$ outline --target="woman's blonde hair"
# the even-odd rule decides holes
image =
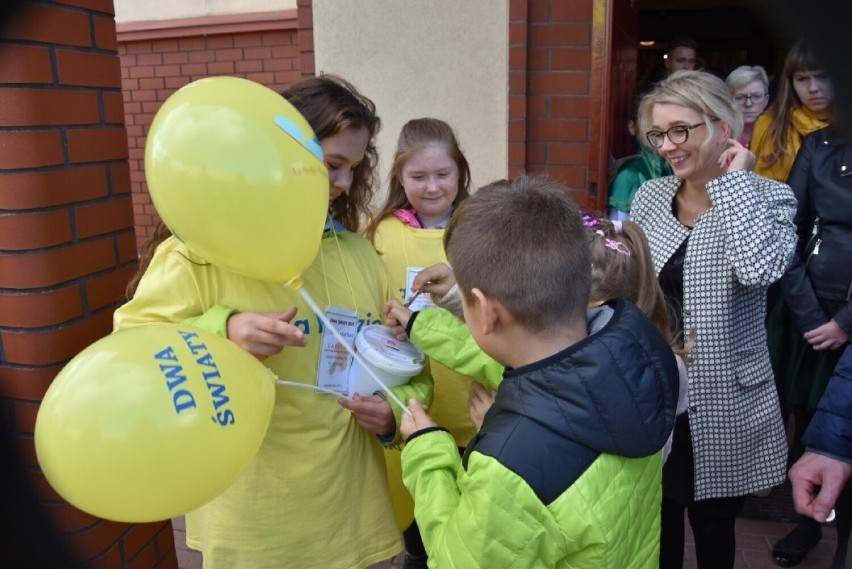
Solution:
[[[701,115],[706,127],[705,145],[714,137],[717,121],[727,124],[732,128],[728,138],[738,138],[742,132],[743,124],[742,114],[735,107],[729,90],[725,82],[711,73],[700,71],[681,70],[674,73],[660,82],[642,98],[639,108],[638,117],[642,143],[650,147],[644,134],[651,129],[653,107],[659,104],[670,104],[693,109]]]

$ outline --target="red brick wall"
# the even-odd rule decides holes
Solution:
[[[255,15],[237,15],[160,23],[157,29],[139,29],[138,25],[119,26],[119,51],[129,154],[130,174],[137,242],[140,247],[159,221],[148,192],[144,174],[144,150],[148,129],[156,112],[169,95],[189,82],[209,76],[226,75],[241,77],[260,83],[277,91],[300,78],[300,49],[295,10],[291,10],[260,19]]]
[[[509,78],[508,171],[512,178],[524,172],[546,172],[569,187],[581,205],[592,210],[600,207],[599,179],[605,179],[606,161],[599,158],[606,141],[601,134],[605,84],[601,42],[606,41],[604,23],[593,25],[593,10],[605,13],[607,0],[509,0]],[[296,13],[277,18],[274,24],[244,33],[234,33],[235,21],[205,29],[205,22],[174,22],[168,30],[143,32],[119,29],[119,50],[121,55],[137,242],[141,245],[158,220],[145,185],[142,161],[147,130],[156,111],[170,93],[191,80],[210,75],[225,74],[247,77],[276,89],[301,77],[315,74],[314,56],[312,0],[298,0]]]
[[[527,167],[527,117],[530,110],[527,91],[528,51],[527,43],[529,22],[528,8],[529,0],[509,0],[508,51],[509,102],[508,117],[508,173],[510,178],[514,178],[524,173]]]
[[[111,315],[121,300],[126,280],[133,271],[136,252],[121,86],[112,0],[27,1],[3,29],[0,50],[0,175],[0,321],[0,412],[19,451],[23,467],[44,507],[73,552],[88,567],[177,567],[170,522],[136,525],[107,522],[82,513],[61,500],[38,470],[33,435],[38,406],[49,384],[65,363],[82,349],[111,331]],[[8,547],[0,552],[0,566],[10,566]]]
[[[590,119],[594,112],[593,79],[598,71],[592,67],[592,15],[594,0],[563,1],[559,0],[510,0],[509,44],[509,172],[512,177],[524,172],[545,172],[572,189],[572,194],[584,207],[595,208],[595,198],[587,193],[597,168]]]
[[[315,64],[313,34],[313,25],[312,0],[298,0],[297,4],[298,38],[300,57],[300,68],[302,77],[309,77],[315,75]]]

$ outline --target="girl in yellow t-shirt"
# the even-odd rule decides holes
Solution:
[[[395,294],[407,299],[412,297],[411,284],[420,269],[446,260],[443,245],[444,230],[456,206],[469,195],[470,171],[452,128],[445,122],[432,117],[410,120],[401,130],[391,169],[387,199],[366,229],[365,236],[372,241],[389,271],[391,284]],[[464,448],[475,433],[467,408],[467,399],[472,380],[430,360],[435,389],[430,414],[451,432],[459,448]],[[387,450],[386,458],[398,524],[403,531],[406,548],[405,568],[426,567],[426,555],[412,511],[411,499],[401,482],[400,452]],[[428,295],[420,295],[412,302],[412,309],[417,310],[433,306]]]
[[[143,251],[140,275],[128,288],[129,301],[114,313],[116,329],[159,321],[191,323],[223,335],[259,358],[279,379],[307,386],[278,385],[272,418],[260,450],[244,472],[226,491],[187,516],[187,545],[202,551],[205,569],[280,567],[361,569],[394,556],[403,549],[388,491],[381,443],[393,444],[401,411],[377,394],[346,399],[314,391],[328,366],[322,355],[325,338],[319,320],[297,293],[279,284],[256,280],[224,269],[194,255],[180,241],[163,230],[157,234],[160,242],[151,258],[153,241]],[[341,314],[355,325],[380,323],[384,303],[392,295],[386,270],[370,243],[358,234],[360,216],[369,202],[376,159],[374,140],[380,125],[373,103],[348,82],[329,74],[292,84],[281,94],[307,119],[319,139],[329,176],[329,218],[315,261],[302,275],[304,289],[322,306]],[[428,400],[432,384],[426,371],[393,391],[404,402],[409,395]]]

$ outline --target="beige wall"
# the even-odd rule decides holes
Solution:
[[[399,129],[408,119],[427,116],[443,119],[454,127],[471,168],[474,188],[507,175],[508,53],[508,0],[374,0],[353,2],[341,0],[313,0],[314,41],[317,72],[334,72],[350,80],[376,103],[384,125],[379,137],[380,167],[383,195]]]
[[[114,0],[117,23],[123,23],[145,21],[165,20],[248,13],[279,11],[296,8],[296,0]]]

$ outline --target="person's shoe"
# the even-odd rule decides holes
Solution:
[[[404,556],[404,560],[403,569],[427,569],[427,557],[416,556],[406,552]]]
[[[811,549],[817,545],[821,538],[821,527],[817,523],[800,523],[790,532],[778,541],[773,548],[773,559],[776,564],[782,567],[793,567],[799,565]]]

